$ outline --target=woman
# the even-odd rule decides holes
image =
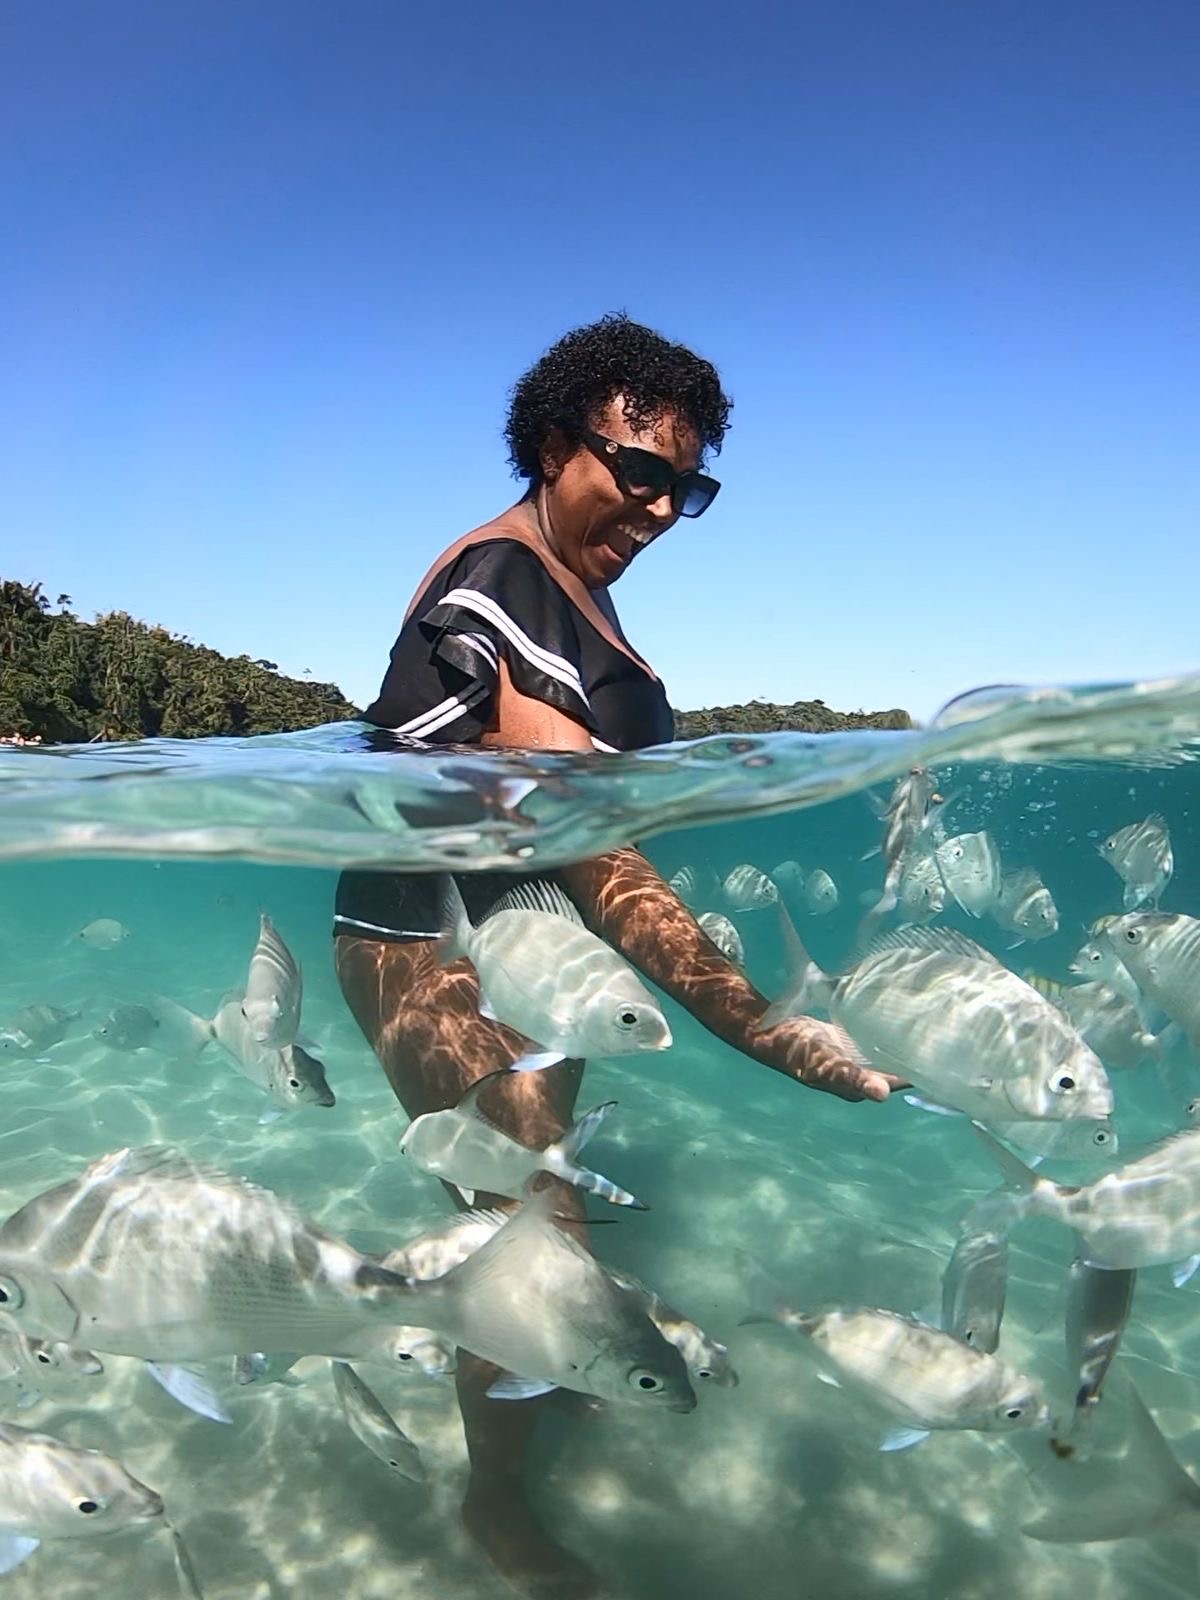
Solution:
[[[631,750],[672,739],[672,715],[663,685],[622,633],[608,590],[642,551],[682,517],[699,516],[720,487],[700,470],[705,450],[719,450],[731,408],[712,365],[621,315],[566,334],[515,386],[506,431],[514,471],[529,484],[519,503],[449,547],[422,581],[392,652],[390,668],[366,720],[416,739],[540,750]],[[477,983],[468,963],[438,964],[436,881],[427,875],[349,872],[339,886],[335,925],[337,972],[348,1002],[410,1117],[451,1106],[474,1079],[512,1062],[529,1047],[517,1034],[479,1016]],[[701,931],[692,915],[640,853],[629,847],[556,874],[591,928],[721,1039],[765,1066],[848,1099],[886,1099],[890,1081],[845,1059],[833,1028],[804,1017],[757,1033],[767,1002]],[[562,1599],[594,1593],[591,1579],[535,1524],[521,1491],[521,1458],[542,1401],[513,1403],[484,1397],[496,1369],[461,1353],[457,1382],[471,1467],[464,1512],[467,1528],[501,1569],[529,1590]],[[493,1085],[487,1110],[506,1131],[531,1146],[546,1146],[569,1125],[584,1063],[570,1062]],[[513,878],[489,873],[459,879],[473,919],[485,913]],[[562,1208],[579,1207],[579,1190],[564,1189]]]

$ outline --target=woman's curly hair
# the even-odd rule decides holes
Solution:
[[[624,414],[634,430],[650,427],[670,411],[694,428],[704,450],[719,452],[728,424],[732,402],[722,389],[715,366],[619,312],[564,334],[518,381],[511,392],[505,435],[515,476],[535,481],[541,478],[540,450],[551,430],[558,428],[573,447],[581,444],[584,431],[593,427],[605,405],[619,393],[624,397]]]

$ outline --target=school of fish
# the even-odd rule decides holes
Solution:
[[[520,1402],[562,1388],[599,1403],[689,1414],[703,1389],[738,1386],[729,1348],[646,1284],[603,1264],[578,1235],[586,1195],[637,1212],[647,1203],[578,1160],[617,1102],[587,1110],[554,1143],[531,1149],[502,1125],[505,1085],[563,1061],[662,1053],[674,1042],[663,1006],[630,964],[595,933],[557,885],[530,879],[473,923],[453,876],[441,879],[441,959],[468,961],[478,980],[478,1011],[526,1041],[511,1064],[478,1078],[452,1106],[413,1118],[396,1140],[396,1156],[457,1191],[466,1210],[381,1252],[358,1250],[273,1191],[175,1148],[150,1145],[99,1152],[72,1177],[32,1195],[0,1225],[0,1389],[19,1412],[56,1393],[86,1400],[110,1360],[129,1360],[189,1410],[229,1426],[228,1386],[300,1386],[297,1363],[319,1357],[343,1422],[384,1469],[420,1489],[429,1475],[420,1453],[363,1374],[374,1366],[445,1382],[465,1351],[496,1366],[489,1397]],[[993,922],[1014,948],[1058,932],[1059,908],[1034,864],[1006,865],[988,831],[948,831],[954,801],[919,767],[902,777],[883,810],[883,894],[868,894],[857,945],[836,973],[814,963],[796,924],[830,915],[842,901],[834,876],[815,864],[682,866],[669,881],[715,949],[741,969],[748,939],[776,933],[790,976],[760,1026],[815,1013],[836,1022],[851,1057],[901,1079],[918,1111],[968,1119],[1002,1186],[972,1206],[947,1244],[940,1309],[851,1305],[798,1308],[751,1253],[740,1258],[747,1320],[786,1328],[823,1381],[857,1392],[881,1418],[880,1449],[904,1450],[948,1429],[992,1436],[1042,1432],[1065,1457],[1084,1447],[1133,1310],[1138,1272],[1165,1265],[1180,1285],[1200,1266],[1200,1128],[1187,1129],[1086,1183],[1064,1186],[1035,1170],[1051,1154],[1118,1160],[1111,1074],[1155,1065],[1173,1039],[1200,1052],[1200,919],[1158,908],[1174,869],[1167,824],[1157,815],[1121,826],[1098,847],[1122,884],[1121,908],[1095,922],[1064,978],[1015,971],[961,928],[929,926],[947,911]],[[0,1054],[42,1059],[77,1028],[117,1054],[156,1054],[194,1071],[223,1060],[259,1091],[262,1123],[337,1107],[325,1068],[302,1031],[303,972],[265,911],[244,973],[208,1018],[161,994],[125,996],[96,1018],[34,1000],[0,1023]],[[0,1423],[0,1574],[32,1557],[41,1544],[140,1525],[168,1531],[179,1593],[198,1597],[202,1579],[160,1496],[119,1461],[8,1422]],[[1065,1284],[1065,1352],[1076,1381],[1071,1406],[1057,1414],[1045,1387],[1001,1356],[1010,1231],[1027,1217],[1050,1218],[1076,1240]],[[1153,1526],[1175,1526],[1199,1516],[1200,1490],[1179,1466],[1135,1391],[1131,1423],[1158,1495]],[[1097,1504],[1090,1512],[1029,1524],[1033,1538],[1107,1539],[1147,1529],[1119,1508]],[[103,917],[72,936],[94,951],[117,952],[131,931]]]

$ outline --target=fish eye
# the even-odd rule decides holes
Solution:
[[[630,1008],[626,1007],[617,1013],[617,1022],[620,1027],[625,1028],[631,1028],[637,1024],[638,1017],[636,1012]]]
[[[1191,1116],[1195,1116],[1200,1109],[1200,1098],[1195,1098],[1188,1103],[1186,1110],[1187,1115]]]
[[[961,859],[964,854],[963,846],[954,846],[949,853],[953,859]]]
[[[89,1499],[85,1499],[77,1502],[77,1510],[85,1515],[90,1515],[95,1513],[101,1509],[100,1503],[94,1500]]]
[[[397,1460],[389,1458],[387,1461],[387,1465],[391,1468],[398,1470],[399,1468],[399,1463]]]
[[[1111,1136],[1107,1130],[1098,1129],[1093,1136],[1093,1144],[1100,1146],[1107,1145],[1110,1141]]]
[[[414,1359],[412,1352],[407,1350],[401,1350],[396,1352],[398,1360],[402,1362],[408,1362]]]
[[[664,1386],[661,1379],[652,1373],[644,1369],[635,1369],[630,1375],[630,1383],[646,1393],[661,1391]]]
[[[1023,1415],[1023,1408],[1019,1407],[1010,1407],[1005,1412],[1006,1418],[1010,1420],[1019,1420]]]
[[[1138,942],[1140,937],[1140,930],[1132,927],[1126,929],[1124,936],[1127,942],[1133,944]]]
[[[12,1279],[5,1277],[0,1277],[0,1307],[4,1307],[10,1310],[18,1310],[24,1303],[24,1295],[19,1285]]]
[[[711,1369],[706,1367],[702,1367],[695,1370],[695,1376],[699,1379],[711,1379],[714,1375]]]
[[[301,1086],[300,1080],[295,1077],[290,1077],[288,1080],[288,1085],[294,1089],[299,1089]]]
[[[1087,959],[1093,963],[1097,963],[1101,961],[1101,952],[1095,950],[1088,952]]]
[[[1057,1079],[1054,1085],[1054,1089],[1064,1092],[1072,1090],[1076,1087],[1076,1080],[1065,1073]]]
[[[50,1355],[45,1349],[40,1349],[36,1352],[35,1359],[39,1362],[48,1366],[54,1364]]]

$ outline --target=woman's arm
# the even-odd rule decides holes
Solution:
[[[797,1080],[848,1099],[885,1099],[895,1079],[861,1066],[848,1052],[848,1042],[840,1030],[812,1018],[799,1017],[760,1032],[755,1028],[768,1006],[765,998],[714,945],[679,898],[639,851],[626,847],[561,870],[565,882],[591,927],[629,959],[642,973],[696,1017],[709,1031],[745,1054]],[[517,691],[501,658],[495,727],[484,735],[483,743],[524,749],[589,750],[593,748],[588,730],[564,713]]]

